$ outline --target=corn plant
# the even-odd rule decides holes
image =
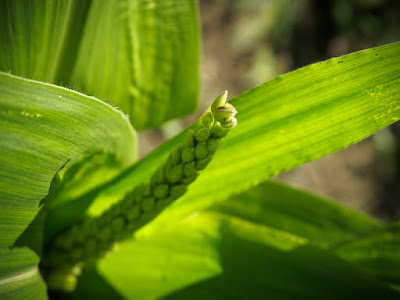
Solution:
[[[168,120],[191,113],[196,109],[199,89],[199,33],[197,3],[193,0],[33,1],[4,1],[0,5],[0,299],[358,299],[400,299],[400,222],[384,223],[325,199],[267,179],[275,175],[356,143],[400,119],[400,43],[395,43],[334,58],[282,75],[229,100],[226,91],[210,101],[210,106],[196,122],[140,160],[137,155],[138,141],[136,132],[161,125]]]

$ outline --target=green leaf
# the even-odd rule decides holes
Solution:
[[[276,229],[249,221],[245,217],[239,218],[216,212],[204,212],[160,231],[155,234],[140,233],[135,239],[121,244],[118,250],[99,263],[97,271],[84,275],[81,288],[86,288],[83,283],[108,282],[108,290],[114,291],[114,295],[128,299],[264,299],[372,299],[376,298],[395,299],[400,295],[350,264],[326,251],[308,245],[306,240]]]
[[[194,111],[197,102],[199,86],[199,33],[196,1],[190,0],[136,1],[122,1],[93,1],[87,21],[71,83],[86,93],[109,101],[127,113],[136,129],[142,129],[156,126],[171,118],[176,118]]]
[[[0,277],[0,295],[2,300],[11,299],[30,299],[34,300],[41,299],[47,299],[47,292],[45,284],[40,276],[39,271],[37,267],[32,267],[23,269],[16,275],[12,276]],[[13,261],[7,261],[8,265]],[[1,264],[0,267],[1,269],[3,264]],[[13,256],[12,259],[16,259]]]
[[[338,254],[345,259],[358,265],[365,270],[385,281],[394,285],[400,285],[400,222],[398,221],[387,225],[384,229],[382,229],[358,239],[338,245],[332,249]]]
[[[120,173],[123,167],[115,156],[109,152],[95,151],[82,156],[75,162],[69,166],[67,170],[62,170],[57,174],[62,176],[62,181],[56,188],[56,192],[52,196],[47,208],[44,232],[44,236],[45,244],[56,233],[68,225],[80,218],[84,215],[87,209],[97,194],[97,190],[103,188],[103,185]]]
[[[360,270],[331,253],[328,248],[359,237],[383,228],[374,220],[330,201],[272,182],[265,182],[241,194],[234,196],[180,222],[170,224],[156,231],[144,230],[135,235],[135,239],[121,244],[113,254],[101,261],[96,270],[83,275],[77,293],[81,295],[94,295],[100,282],[102,287],[101,293],[107,293],[111,299],[206,299],[263,299],[267,298],[280,299],[368,299],[381,298],[396,299],[399,295]],[[327,251],[318,248],[323,246]]]
[[[145,0],[93,1],[71,0],[67,1],[2,1],[0,8],[0,70],[25,77],[71,87],[105,100],[117,106],[130,116],[130,120],[137,129],[142,129],[156,126],[171,118],[176,118],[194,111],[197,103],[199,87],[199,56],[200,50],[197,5],[194,0],[167,0],[151,2]]]
[[[0,72],[0,128],[1,132],[0,153],[0,298],[18,295],[25,299],[29,298],[38,299],[46,294],[44,285],[40,277],[37,266],[41,250],[44,211],[42,207],[54,175],[68,162],[72,163],[83,155],[99,151],[114,154],[117,162],[115,168],[121,168],[133,162],[136,157],[136,135],[129,122],[123,114],[101,101],[67,89],[6,74]],[[58,176],[52,183],[56,184]]]
[[[74,0],[58,1],[31,0],[21,1],[5,0],[0,2],[0,71],[9,72],[15,75],[36,80],[65,85],[69,82],[77,54],[80,39],[90,5],[90,0],[78,1]]]
[[[155,231],[171,222],[182,219],[212,203],[243,191],[272,176],[355,143],[400,119],[400,42],[358,52],[311,65],[276,78],[231,100],[238,112],[237,116],[238,124],[223,142],[209,166],[189,188],[188,193],[181,199],[169,208],[150,225]],[[133,186],[149,179],[150,175],[165,158],[166,154],[182,139],[183,133],[163,145],[133,166],[107,187],[96,201],[90,212],[96,214],[107,206],[104,204],[119,200]]]
[[[265,182],[241,194],[230,197],[229,200],[217,203],[210,207],[210,211],[216,211],[240,218],[244,218],[254,223],[266,226],[287,232],[306,239],[314,245],[327,248],[331,245],[351,240],[381,228],[382,226],[376,221],[371,218],[331,201],[274,182]]]

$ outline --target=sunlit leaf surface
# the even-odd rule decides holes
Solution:
[[[400,119],[400,42],[332,59],[300,69],[278,77],[231,100],[237,109],[238,124],[225,139],[210,164],[190,187],[188,193],[152,223],[154,230],[176,220],[184,218],[196,211],[214,202],[238,193],[272,176],[345,147],[362,139]],[[135,184],[148,180],[151,174],[173,146],[182,140],[182,134],[168,142],[140,161],[117,179],[97,200],[99,210],[111,201],[121,197]]]

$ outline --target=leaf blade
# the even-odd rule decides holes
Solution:
[[[360,140],[400,119],[400,42],[354,53],[309,66],[278,77],[231,100],[237,110],[238,125],[223,142],[209,166],[190,187],[187,194],[169,208],[150,225],[156,230],[171,222],[182,219],[214,202],[225,199],[234,194],[240,193],[272,176],[345,147]],[[182,133],[160,147],[126,171],[99,196],[98,202],[120,199],[130,188],[148,179],[152,171],[164,160],[166,155],[184,137]],[[365,71],[371,71],[363,78]]]
[[[199,214],[192,218],[176,224],[155,234],[138,234],[135,239],[122,244],[116,252],[100,262],[97,269],[98,274],[125,299],[187,299],[188,297],[196,299],[213,298],[221,299],[244,298],[262,299],[267,297],[283,299],[319,299],[327,297],[331,299],[360,299],[385,295],[389,299],[395,299],[399,296],[388,287],[363,273],[353,266],[326,251],[309,246],[300,239],[295,239],[286,233],[263,226],[255,225],[245,220],[208,212]]]
[[[60,2],[48,1],[24,1],[24,3],[13,1],[2,1],[0,12],[0,56],[0,71],[9,72],[15,75],[36,80],[67,85],[75,62],[80,37],[90,5],[90,1],[81,1],[69,0]]]
[[[266,181],[240,194],[232,196],[228,200],[216,203],[209,208],[210,211],[215,211],[239,218],[243,218],[252,222],[280,230],[297,236],[305,239],[310,243],[319,247],[326,248],[352,240],[378,230],[383,226],[375,220],[367,216],[347,208],[332,201],[274,182]]]
[[[331,249],[343,258],[359,266],[363,269],[383,280],[391,284],[399,286],[400,282],[400,254],[399,240],[400,224],[398,221],[388,224],[383,228],[372,233],[351,241],[337,245]]]
[[[1,132],[0,149],[0,257],[0,278],[4,284],[0,286],[0,294],[9,294],[10,278],[19,278],[21,270],[37,266],[39,260],[42,240],[43,203],[49,191],[50,183],[57,171],[69,161],[79,158],[82,154],[96,149],[115,153],[119,163],[116,167],[121,167],[132,163],[136,157],[136,135],[128,120],[117,110],[98,100],[67,89],[23,78],[0,72],[0,128]],[[36,272],[29,284],[44,289],[40,275]],[[28,239],[22,238],[24,232],[29,230]],[[25,289],[23,284],[15,292]],[[26,282],[18,280],[14,282]]]
[[[93,94],[102,99],[106,99],[119,107],[128,114],[135,128],[139,130],[156,126],[171,118],[175,118],[193,112],[197,105],[199,82],[199,35],[197,9],[195,1],[186,0],[174,1],[168,0],[155,2],[141,1],[129,1],[97,2],[93,3],[87,22],[75,68],[70,83],[88,94]],[[98,20],[104,20],[99,25]]]

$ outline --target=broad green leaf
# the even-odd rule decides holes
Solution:
[[[165,0],[161,1],[131,0],[99,1],[79,0],[57,1],[2,1],[0,5],[0,70],[32,79],[49,82],[74,88],[114,104],[130,116],[130,120],[138,130],[159,125],[170,118],[176,118],[194,111],[197,104],[199,85],[199,32],[196,0]]]
[[[258,224],[284,231],[306,239],[311,243],[322,247],[326,247],[354,239],[381,228],[380,224],[371,218],[331,201],[273,182],[265,182],[241,194],[230,197],[229,200],[217,203],[210,207],[210,211],[216,211],[240,218],[244,218]]]
[[[384,228],[373,233],[346,243],[340,244],[332,249],[336,251],[335,252],[345,259],[358,265],[372,274],[389,283],[400,286],[400,222],[398,221],[388,225]]]
[[[114,168],[121,168],[133,162],[136,157],[136,135],[129,122],[123,114],[101,101],[67,89],[14,76],[0,72],[0,131],[1,135],[0,146],[0,298],[20,295],[25,299],[29,298],[38,299],[45,294],[45,288],[39,275],[37,265],[40,257],[42,238],[43,204],[49,191],[50,184],[55,174],[69,162],[73,162],[84,155],[95,152],[113,153],[117,162]]]
[[[124,1],[96,1],[92,2],[81,43],[77,61],[72,78],[71,84],[86,93],[111,102],[129,115],[132,123],[138,129],[153,127],[161,124],[166,120],[184,115],[193,112],[196,107],[199,85],[199,35],[197,9],[196,1],[190,0],[170,0],[156,1],[134,0]]]
[[[116,298],[122,297],[126,299],[305,299],[373,299],[377,298],[396,299],[399,295],[372,277],[365,274],[350,264],[326,251],[307,245],[305,240],[282,231],[241,218],[237,218],[221,213],[204,212],[160,231],[156,234],[139,234],[136,239],[121,244],[120,248],[99,264],[96,271],[83,276],[81,287],[95,289],[98,282],[108,282],[107,290],[113,291]]]
[[[156,230],[171,222],[184,218],[196,211],[205,207],[212,203],[243,191],[267,178],[355,143],[400,119],[400,42],[358,52],[311,65],[276,78],[231,100],[238,112],[237,116],[238,124],[225,139],[210,164],[189,188],[188,193],[153,222],[152,230]],[[137,163],[109,185],[96,201],[89,213],[96,214],[112,202],[118,200],[130,189],[139,183],[148,180],[151,174],[165,158],[170,149],[182,140],[182,133]]]

